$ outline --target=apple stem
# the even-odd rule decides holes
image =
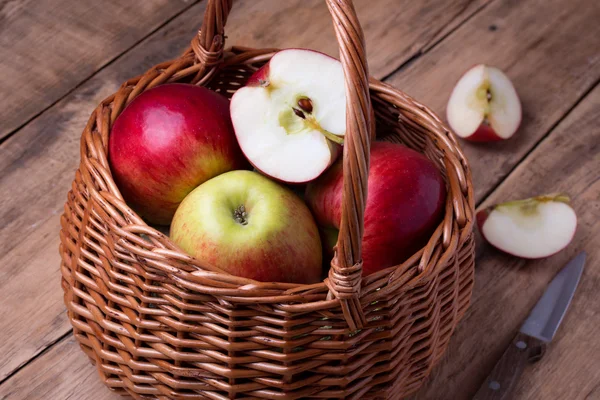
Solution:
[[[322,128],[318,122],[312,116],[308,116],[310,117],[306,119],[307,124],[313,129],[317,130],[323,134],[326,138],[327,139],[335,143],[342,145],[344,142],[344,138],[336,135]]]
[[[553,195],[553,200],[558,202],[562,202],[568,204],[570,203],[570,198],[567,194],[561,193],[560,193]]]
[[[247,217],[247,213],[244,205],[240,205],[237,209],[235,209],[233,214],[236,222],[242,225],[247,225],[248,223]]]
[[[329,140],[340,145],[344,143],[344,139],[341,137],[334,134],[323,129],[321,129],[321,133]]]
[[[344,142],[344,138],[334,134],[322,128],[319,123],[311,113],[307,115],[301,110],[295,107],[291,107],[293,113],[304,121],[302,125],[311,129],[319,131],[327,139],[334,143],[342,145]],[[279,120],[280,125],[285,129],[288,134],[295,133],[302,130],[294,123],[295,119],[284,111],[285,112],[280,113]],[[298,101],[299,105],[303,99],[309,102],[303,106],[312,111],[312,104],[308,98],[303,98]]]

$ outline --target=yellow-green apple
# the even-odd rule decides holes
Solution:
[[[515,88],[508,77],[500,69],[480,64],[468,70],[460,79],[453,90],[447,105],[447,115],[448,123],[457,135],[468,140],[480,142],[498,141],[510,138],[517,130],[520,124],[522,115],[521,104]]]
[[[187,84],[166,84],[146,91],[133,100],[115,121],[109,140],[109,159],[113,176],[124,198],[130,206],[149,222],[162,225],[169,224],[178,205],[188,193],[205,181],[227,171],[249,167],[237,143],[230,120],[228,99],[205,88]]]
[[[333,163],[339,154],[346,128],[346,105],[343,70],[339,61],[324,54],[310,50],[300,49],[287,49],[277,53],[249,79],[246,86],[238,90],[232,98],[230,110],[236,136],[244,154],[256,169],[277,180],[290,183],[303,183],[315,179]]]
[[[301,199],[290,190],[256,172],[248,171],[232,171],[214,178],[202,184],[187,196],[176,211],[171,227],[171,239],[185,251],[199,260],[218,267],[234,275],[261,281],[275,282],[314,283],[320,279],[322,271],[321,245],[317,226],[310,212]]]
[[[371,148],[368,193],[364,218],[364,235],[362,243],[363,276],[401,263],[421,248],[425,244],[440,221],[443,213],[446,190],[442,176],[434,164],[423,155],[398,144],[379,142],[374,142]],[[326,251],[331,252],[331,245],[340,226],[343,182],[342,164],[341,159],[318,179],[308,185],[306,193],[306,200],[322,230],[324,246],[328,242]]]
[[[575,212],[569,204],[569,197],[563,194],[552,194],[539,196],[522,200],[511,201],[498,204],[479,211],[476,216],[479,229],[485,239],[495,247],[507,253],[524,258],[533,259],[547,257],[565,248],[571,241],[576,231],[577,219]]]

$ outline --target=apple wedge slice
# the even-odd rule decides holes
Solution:
[[[447,117],[449,125],[458,136],[471,141],[484,142],[505,140],[513,136],[520,124],[522,116],[521,104],[515,88],[508,77],[499,69],[481,64],[470,69],[460,78],[451,95],[447,107]]]
[[[287,49],[279,52],[250,78],[247,85],[236,92],[231,101],[230,110],[236,136],[244,154],[257,170],[280,181],[292,183],[303,183],[315,179],[332,164],[339,155],[346,128],[346,102],[343,70],[340,61],[321,53],[303,49]]]
[[[577,222],[576,214],[569,204],[569,198],[563,194],[539,196],[527,199],[507,202],[493,206],[478,212],[476,216],[479,229],[485,239],[495,247],[505,252],[519,257],[533,259],[547,257],[565,248],[571,241],[575,233]]]

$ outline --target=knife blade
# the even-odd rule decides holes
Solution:
[[[581,252],[564,266],[548,285],[545,291],[532,310],[515,337],[480,388],[473,399],[478,400],[508,400],[522,373],[528,362],[538,360],[543,353],[546,344],[552,340],[565,315],[573,297],[583,272],[587,253]]]

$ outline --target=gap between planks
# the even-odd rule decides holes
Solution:
[[[493,0],[483,3],[469,14],[461,23],[447,30],[448,25],[440,28],[434,36],[427,42],[423,46],[419,51],[402,63],[395,69],[383,77],[381,80],[385,81],[405,69],[429,51],[436,47],[439,44],[446,38],[451,35],[462,26],[466,24],[469,20],[479,13],[485,8],[490,5]],[[473,2],[474,1],[470,0],[453,16],[452,21],[460,17],[462,13],[466,11]]]
[[[5,382],[9,380],[20,371],[24,369],[33,362],[47,353],[55,346],[66,340],[72,335],[73,329],[70,329],[62,335],[58,337],[54,340],[48,343],[48,345],[42,349],[39,353],[37,353],[16,368],[9,374],[0,381],[0,386]]]

